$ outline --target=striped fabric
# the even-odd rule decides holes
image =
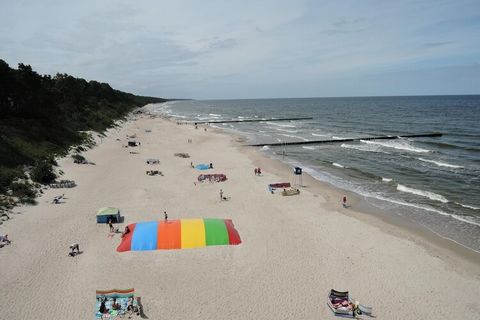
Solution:
[[[231,220],[227,219],[182,219],[165,222],[161,221],[140,222],[128,225],[131,232],[124,236],[121,243],[117,248],[117,252],[171,249],[198,248],[200,247],[220,245],[236,245],[241,243],[240,237]]]
[[[97,299],[102,297],[109,298],[118,298],[133,297],[135,293],[135,289],[131,288],[132,289],[121,289],[101,290],[96,290],[96,297]]]

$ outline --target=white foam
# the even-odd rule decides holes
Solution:
[[[332,165],[337,167],[344,168],[346,167],[338,163],[333,162],[335,163],[332,163]]]
[[[296,128],[296,126],[295,125],[287,124],[282,124],[278,123],[270,122],[267,121],[266,123],[270,125],[278,126],[281,127]]]
[[[269,146],[264,146],[260,149],[263,150],[270,150]]]
[[[411,152],[424,153],[430,152],[430,150],[420,148],[412,146],[407,140],[402,140],[398,139],[394,141],[388,141],[382,142],[367,140],[359,140],[363,143],[377,145],[384,147],[407,151]]]
[[[321,134],[311,133],[312,136],[325,137],[329,135]]]
[[[393,180],[390,178],[383,178],[382,176],[382,181],[385,182],[390,182]]]
[[[278,131],[279,131],[291,133],[296,133],[299,131],[295,130],[291,130],[279,128],[271,128]]]
[[[219,114],[210,113],[209,115],[213,117],[221,117],[221,115]]]
[[[341,140],[342,139],[346,139],[346,138],[334,136],[332,136],[332,139]]]
[[[421,196],[428,198],[432,200],[439,201],[443,203],[445,203],[449,202],[446,198],[441,195],[428,191],[420,190],[412,188],[410,188],[400,184],[397,185],[397,190],[400,191],[409,193]]]
[[[382,151],[380,146],[374,145],[357,145],[345,144],[341,144],[341,147],[351,149],[368,152],[373,152],[389,154],[391,153],[384,151]]]
[[[436,213],[441,215],[444,216],[450,217],[459,221],[478,226],[480,226],[480,223],[465,218],[454,214],[450,214],[439,210],[424,206],[414,204],[396,200],[387,198],[380,196],[377,195],[372,197],[385,201],[401,205],[415,208],[427,211]],[[371,197],[373,195],[366,195]]]
[[[310,146],[302,146],[303,149],[311,150],[315,150],[317,148]]]
[[[436,165],[441,167],[456,168],[463,168],[463,166],[454,165],[438,161],[430,160],[422,158],[417,158],[420,160],[425,162],[432,163]]]
[[[480,223],[471,220],[454,214],[450,214],[430,207],[409,203],[385,197],[377,194],[373,194],[360,189],[353,190],[351,185],[344,184],[336,179],[336,177],[331,175],[326,172],[320,172],[314,169],[308,167],[304,167],[304,171],[316,179],[321,181],[325,181],[332,184],[342,188],[349,189],[363,196],[380,200],[404,206],[410,207],[427,211],[431,212],[463,222],[472,225],[480,226]]]
[[[455,203],[463,207],[468,208],[474,210],[480,210],[480,208],[478,207],[473,206],[459,203]]]
[[[311,140],[302,137],[293,135],[285,134],[278,134],[282,136],[289,137],[299,139],[305,141],[309,141]]]

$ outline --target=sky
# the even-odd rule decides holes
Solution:
[[[44,74],[66,73],[79,77],[109,83],[113,88],[137,94],[171,98],[213,99],[409,95],[462,94],[480,94],[480,1],[453,1],[317,0],[252,0],[130,1],[0,0],[0,57],[13,67],[20,63],[30,64],[37,72]]]

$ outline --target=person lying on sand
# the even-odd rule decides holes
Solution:
[[[8,244],[12,243],[11,242],[8,238],[8,234],[4,234],[6,235],[0,235],[0,242],[4,242]]]
[[[79,244],[77,243],[73,243],[75,244],[71,244],[69,248],[70,248],[69,256],[70,256],[74,257],[75,255],[80,253],[79,246]]]

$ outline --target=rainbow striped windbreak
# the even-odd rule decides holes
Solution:
[[[241,243],[240,237],[231,220],[229,219],[222,219],[207,218],[203,219],[190,219],[172,220],[167,222],[161,221],[141,222],[128,225],[130,232],[123,237],[121,243],[117,248],[117,252],[132,251],[195,248],[207,246],[222,245],[236,245]]]

